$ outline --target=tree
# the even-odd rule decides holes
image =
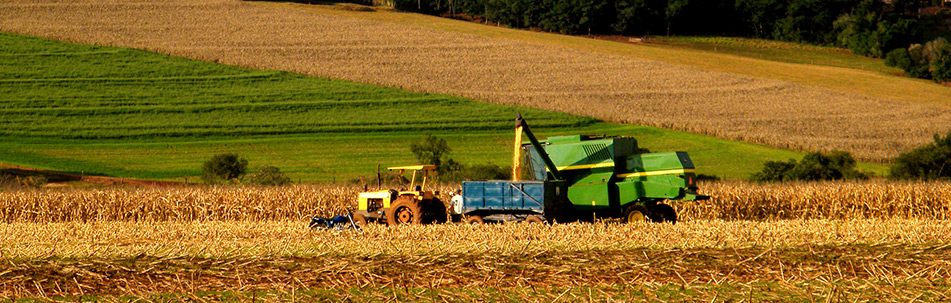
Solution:
[[[672,22],[682,13],[684,9],[688,4],[688,0],[668,0],[666,11],[666,15],[667,31],[666,35],[670,37]]]
[[[241,158],[236,154],[232,153],[216,154],[208,161],[203,163],[203,172],[202,179],[208,183],[218,183],[227,180],[232,182],[236,180],[240,177],[246,174],[248,162],[246,159]]]
[[[443,162],[443,157],[452,151],[451,150],[445,140],[431,135],[432,134],[426,133],[420,141],[411,143],[410,150],[421,164],[429,164],[436,165],[438,168]]]
[[[783,17],[785,9],[785,1],[781,0],[736,0],[735,5],[736,11],[753,37],[760,38],[770,38],[774,30],[774,26],[779,19]]]
[[[290,178],[285,175],[280,169],[274,166],[265,166],[249,176],[249,183],[259,185],[272,186],[276,186],[285,185],[291,183]]]
[[[897,179],[923,179],[927,180],[940,179],[951,179],[951,131],[944,137],[935,134],[933,138],[934,142],[901,154],[895,159],[894,163],[890,168],[891,177]]]

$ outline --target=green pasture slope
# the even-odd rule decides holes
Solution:
[[[684,150],[690,152],[701,173],[739,179],[760,168],[763,161],[799,158],[799,153],[655,128],[604,123],[588,118],[546,111],[482,103],[452,96],[416,93],[385,87],[304,76],[278,71],[248,69],[167,56],[138,50],[73,44],[0,32],[0,163],[95,175],[154,179],[181,180],[199,175],[201,163],[217,153],[235,152],[249,160],[252,168],[273,164],[289,174],[295,181],[341,181],[372,175],[377,166],[414,164],[407,145],[427,132],[446,139],[452,149],[452,157],[464,163],[509,164],[515,114],[522,111],[539,136],[579,133],[635,136],[643,147],[656,151]]]

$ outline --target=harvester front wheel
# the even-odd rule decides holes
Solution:
[[[421,224],[423,218],[423,214],[420,206],[418,202],[411,198],[405,197],[398,198],[392,205],[390,209],[387,213],[387,221],[390,226],[393,226],[407,224]]]
[[[646,222],[648,217],[647,215],[648,213],[645,207],[641,205],[631,205],[625,209],[624,216],[625,222],[629,223],[640,222]]]
[[[676,212],[670,205],[664,204],[657,204],[653,209],[653,215],[651,218],[653,222],[661,223],[668,222],[672,224],[676,224],[677,218]]]

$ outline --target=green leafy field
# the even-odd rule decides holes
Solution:
[[[346,180],[373,174],[377,166],[413,164],[407,145],[427,132],[446,139],[453,150],[451,156],[464,163],[509,164],[515,114],[521,111],[539,136],[580,133],[635,136],[643,147],[656,151],[683,150],[690,152],[701,173],[730,178],[744,177],[760,168],[763,161],[798,158],[798,153],[655,128],[604,123],[588,118],[532,109],[482,103],[451,96],[418,93],[371,85],[302,76],[286,72],[248,69],[171,57],[139,50],[82,45],[9,34],[0,34],[0,161],[4,163],[91,175],[178,180],[199,175],[201,163],[217,153],[236,152],[250,160],[252,168],[267,165],[278,166],[295,180],[314,181]],[[880,172],[882,167],[865,165]]]

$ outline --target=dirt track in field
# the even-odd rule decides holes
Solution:
[[[38,0],[8,0],[0,3],[0,31],[27,34],[74,42],[138,48],[183,57],[256,68],[277,69],[310,75],[384,85],[417,91],[452,94],[490,102],[520,105],[579,114],[616,122],[650,125],[781,147],[814,150],[844,149],[868,160],[883,160],[930,140],[932,134],[950,131],[951,109],[872,98],[753,77],[706,71],[647,60],[544,45],[337,16],[298,5],[275,5],[234,0],[134,1],[106,0],[70,1]]]

